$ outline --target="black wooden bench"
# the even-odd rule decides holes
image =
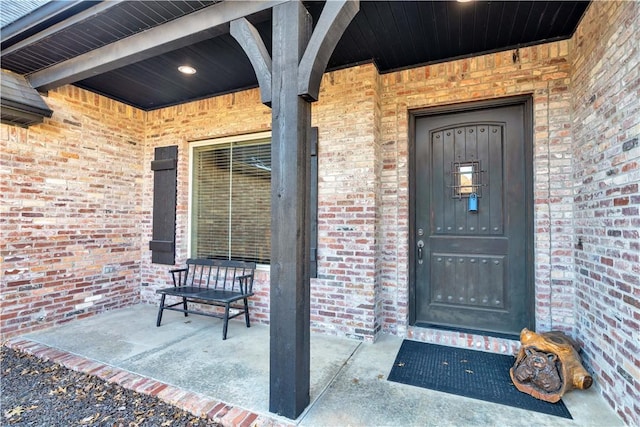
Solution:
[[[223,319],[223,341],[226,337],[229,319],[244,314],[246,326],[250,328],[248,298],[253,295],[253,282],[256,263],[231,260],[207,259],[188,259],[184,268],[170,270],[173,281],[173,287],[157,290],[156,293],[161,294],[161,298],[157,321],[157,327],[161,325],[163,309],[183,312],[186,317],[190,313]],[[224,313],[200,311],[188,308],[188,303],[193,303],[224,307]],[[182,301],[172,304],[165,304],[166,296],[182,297]],[[230,315],[230,309],[240,310],[236,313]]]

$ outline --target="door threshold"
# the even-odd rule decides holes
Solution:
[[[422,322],[416,322],[413,326],[420,328],[424,328],[456,332],[471,334],[475,335],[492,337],[496,338],[513,340],[517,341],[521,340],[519,334],[490,331],[456,327],[433,324]]]

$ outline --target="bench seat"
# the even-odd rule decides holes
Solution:
[[[246,326],[250,328],[248,298],[253,296],[253,282],[256,263],[233,260],[202,259],[188,259],[185,268],[170,270],[174,286],[157,290],[156,293],[162,295],[157,320],[157,327],[161,325],[163,310],[169,310],[183,312],[186,317],[190,314],[196,314],[223,319],[223,326],[222,337],[224,341],[227,336],[228,320],[244,314]],[[190,303],[224,307],[224,313],[212,312],[206,312],[188,307]],[[170,304],[166,303],[166,296],[181,298],[181,301]],[[230,315],[231,309],[238,311]]]

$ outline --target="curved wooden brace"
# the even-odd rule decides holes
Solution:
[[[259,85],[262,103],[270,107],[272,96],[271,82],[272,78],[272,61],[269,53],[263,41],[255,27],[245,18],[241,18],[230,22],[230,33],[239,43],[247,55],[254,69]]]
[[[343,0],[339,1],[326,1],[323,10],[299,65],[298,84],[298,94],[308,101],[317,101],[321,79],[332,53],[350,22],[359,10],[359,0]]]

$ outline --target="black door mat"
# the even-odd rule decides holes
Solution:
[[[432,344],[408,340],[404,339],[387,380],[505,405],[571,419],[572,416],[562,401],[551,403],[537,399],[516,389],[511,380],[509,370],[515,362],[515,357],[511,356]]]

